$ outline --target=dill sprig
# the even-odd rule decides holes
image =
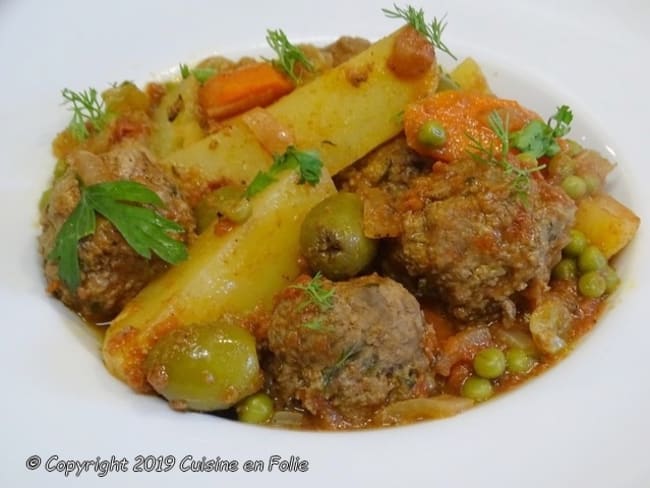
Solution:
[[[405,8],[399,7],[393,3],[394,11],[385,8],[381,11],[389,18],[403,19],[412,27],[429,41],[434,47],[447,54],[455,60],[458,59],[450,50],[442,40],[442,35],[447,25],[446,19],[446,14],[440,19],[434,18],[430,25],[425,21],[423,8],[417,9],[409,5]]]
[[[488,122],[491,129],[495,134],[501,143],[501,150],[500,154],[496,155],[493,147],[486,148],[480,141],[469,134],[466,134],[470,142],[470,156],[475,160],[482,163],[495,165],[503,169],[506,174],[512,177],[511,188],[520,199],[526,201],[528,193],[530,189],[530,177],[532,173],[542,170],[547,165],[540,165],[530,168],[521,168],[511,163],[508,159],[510,150],[509,117],[507,113],[504,121],[497,111],[492,111],[488,117]]]
[[[327,289],[323,287],[322,278],[322,274],[318,271],[315,276],[310,281],[303,285],[292,285],[291,288],[301,290],[307,294],[307,299],[299,305],[299,309],[303,309],[310,304],[314,304],[322,311],[327,311],[333,307],[333,299],[335,292],[333,289]]]
[[[69,105],[69,109],[72,113],[72,119],[69,124],[69,129],[75,139],[82,141],[86,139],[90,136],[88,125],[89,123],[97,132],[105,127],[107,119],[107,114],[103,100],[99,97],[96,89],[90,88],[84,91],[78,92],[66,88],[62,90],[62,95],[64,99],[64,105]]]
[[[283,70],[294,83],[298,84],[299,80],[294,71],[295,64],[299,63],[310,72],[314,72],[314,67],[312,63],[300,48],[292,44],[288,39],[286,35],[281,29],[273,30],[268,29],[267,32],[266,40],[270,47],[274,50],[279,59],[271,61],[277,69]]]
[[[344,350],[343,350],[336,363],[332,366],[327,367],[322,370],[323,383],[326,387],[342,369],[363,349],[363,342],[357,342],[352,345]]]

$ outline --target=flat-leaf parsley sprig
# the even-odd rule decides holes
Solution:
[[[246,189],[245,195],[248,199],[259,193],[275,181],[278,174],[287,169],[297,168],[300,175],[299,184],[309,183],[311,185],[316,185],[320,180],[322,173],[322,168],[323,164],[318,153],[314,151],[300,151],[293,146],[289,146],[283,155],[274,155],[274,161],[268,171],[264,172],[260,171]]]
[[[88,123],[96,132],[101,130],[106,126],[108,115],[103,100],[99,97],[96,89],[92,88],[78,92],[65,88],[61,93],[64,99],[64,105],[67,105],[72,114],[72,119],[69,124],[69,129],[74,138],[80,141],[86,140],[90,135],[88,128]]]
[[[428,40],[434,47],[447,54],[455,60],[458,59],[450,50],[442,40],[442,35],[448,23],[445,20],[446,14],[440,20],[435,17],[430,24],[425,21],[423,8],[417,9],[409,5],[405,8],[398,7],[396,4],[393,4],[394,10],[383,8],[382,12],[389,18],[403,19],[414,29]]]
[[[466,134],[470,141],[470,156],[475,160],[482,163],[495,165],[503,169],[506,174],[513,177],[511,185],[513,190],[519,198],[525,201],[530,189],[530,177],[532,173],[537,172],[545,168],[545,165],[540,165],[530,168],[522,168],[512,164],[508,158],[510,151],[509,120],[507,113],[504,121],[497,111],[492,111],[488,117],[488,122],[491,130],[495,133],[501,144],[501,150],[500,154],[496,155],[493,147],[486,148],[480,141],[469,134]]]
[[[556,113],[550,117],[546,123],[540,120],[534,120],[530,122],[520,130],[511,134],[510,139],[514,147],[537,158],[544,156],[552,157],[561,151],[556,139],[565,136],[570,130],[570,125],[573,119],[573,114],[570,108],[566,104],[558,107]]]
[[[296,63],[300,63],[304,68],[310,72],[314,72],[314,67],[312,63],[301,49],[290,42],[285,34],[281,29],[273,30],[267,30],[266,40],[270,47],[274,50],[277,55],[278,59],[271,62],[278,69],[282,70],[296,85],[299,81],[294,71]]]
[[[58,263],[59,268],[58,273],[61,280],[72,290],[76,290],[80,284],[81,278],[78,250],[79,240],[94,234],[96,227],[96,213],[101,215],[114,225],[129,245],[141,256],[150,259],[153,252],[168,263],[175,264],[187,258],[187,249],[183,242],[171,238],[168,234],[184,232],[184,228],[177,223],[163,217],[150,208],[133,204],[146,204],[159,207],[164,204],[157,194],[142,184],[131,181],[115,181],[96,184],[81,188],[81,194],[79,203],[61,227],[56,237],[55,244],[48,258]]]

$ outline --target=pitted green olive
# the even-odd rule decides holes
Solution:
[[[167,399],[174,408],[207,411],[226,409],[259,390],[262,379],[257,357],[255,339],[248,331],[234,324],[212,324],[208,325],[195,325],[174,330],[158,341],[149,354],[145,362],[147,380],[158,393]]]
[[[340,280],[355,276],[367,267],[375,257],[378,244],[376,240],[366,237],[363,231],[363,203],[359,196],[352,193],[340,192],[329,197],[317,205],[307,214],[301,228],[300,243],[302,253],[314,271],[319,271],[329,279]]]

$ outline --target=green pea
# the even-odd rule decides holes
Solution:
[[[469,398],[478,402],[484,401],[490,398],[493,394],[493,388],[491,383],[489,380],[475,376],[470,376],[465,381],[461,389],[461,395],[466,398]]]
[[[575,229],[573,229],[569,232],[570,242],[564,247],[563,252],[565,256],[574,257],[580,256],[588,245],[588,241],[586,237],[583,233]]]
[[[583,175],[583,178],[586,184],[587,193],[592,194],[599,190],[601,185],[601,181],[599,177],[595,175],[591,174]]]
[[[579,199],[585,196],[587,192],[587,185],[585,181],[581,177],[574,175],[569,175],[562,180],[561,186],[566,193],[571,198],[575,200]]]
[[[520,374],[528,373],[534,365],[535,361],[527,352],[520,348],[509,348],[505,354],[507,370],[513,373]]]
[[[266,423],[272,416],[274,412],[274,406],[273,401],[269,395],[261,392],[245,398],[236,408],[239,420],[243,422],[257,424]]]
[[[441,123],[435,120],[430,120],[423,124],[418,132],[418,140],[422,145],[433,148],[438,148],[444,145],[446,141],[446,132]]]
[[[578,267],[580,271],[584,273],[601,270],[603,268],[607,265],[607,260],[598,247],[594,245],[588,245],[580,255],[578,258]]]
[[[610,294],[614,292],[620,283],[620,279],[615,269],[608,265],[603,268],[600,272],[605,280],[606,284],[606,293]]]
[[[506,366],[506,361],[504,353],[500,349],[492,347],[481,350],[476,355],[473,361],[473,367],[475,372],[480,376],[487,379],[492,379],[497,378],[504,373]]]
[[[564,280],[572,280],[576,278],[577,274],[577,265],[574,259],[567,258],[563,258],[552,270],[552,275],[555,279]]]
[[[565,178],[569,176],[574,174],[575,170],[575,161],[565,153],[560,153],[555,156],[551,158],[548,164],[548,171],[550,175],[560,178]]]
[[[578,282],[578,289],[583,296],[590,298],[597,298],[603,295],[607,288],[607,283],[604,277],[598,271],[590,271],[581,276]]]

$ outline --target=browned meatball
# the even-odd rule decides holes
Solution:
[[[429,175],[413,179],[406,197],[417,200],[402,216],[402,233],[387,246],[384,264],[389,273],[405,283],[418,294],[433,296],[447,304],[453,315],[462,320],[487,319],[496,314],[514,315],[513,295],[523,290],[532,282],[548,283],[551,268],[560,259],[562,247],[568,243],[568,232],[573,224],[576,206],[561,189],[535,177],[530,178],[530,187],[525,196],[517,194],[512,185],[512,177],[498,166],[468,159],[449,163],[437,163]]]
[[[268,332],[268,347],[272,354],[268,370],[271,378],[271,389],[282,407],[295,406],[303,408],[322,419],[330,428],[359,427],[365,424],[377,409],[391,402],[426,394],[430,371],[430,359],[425,351],[435,338],[425,325],[418,301],[396,281],[375,275],[334,283],[323,279],[323,287],[333,291],[331,307],[322,308],[310,302],[306,293],[292,288],[281,296],[273,312]]]
[[[95,233],[81,240],[79,246],[79,257],[81,273],[81,283],[76,291],[68,289],[58,276],[58,264],[48,258],[60,228],[79,202],[80,194],[79,181],[86,185],[115,180],[129,180],[141,183],[157,193],[164,203],[164,207],[158,210],[165,217],[182,225],[187,232],[177,237],[186,241],[192,238],[194,231],[194,219],[190,208],[184,200],[172,178],[154,161],[152,155],[143,147],[133,144],[124,144],[100,156],[84,151],[78,151],[68,156],[68,169],[53,185],[48,203],[41,215],[42,233],[39,240],[41,254],[44,258],[44,268],[49,290],[69,307],[91,322],[103,322],[113,319],[128,301],[133,297],[152,279],[168,266],[156,256],[148,260],[138,255],[127,243],[115,227],[98,215]]]

